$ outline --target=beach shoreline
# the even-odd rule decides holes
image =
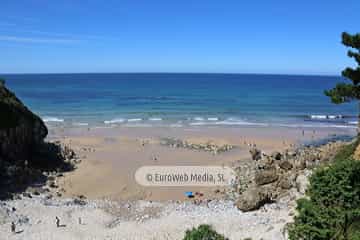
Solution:
[[[207,166],[211,165],[232,167],[237,162],[246,162],[251,161],[250,148],[257,147],[266,153],[298,148],[305,144],[314,144],[324,139],[347,136],[354,136],[356,132],[351,129],[332,128],[310,129],[300,129],[281,127],[214,127],[195,126],[183,128],[159,127],[128,127],[94,128],[83,127],[71,128],[49,128],[50,134],[47,138],[51,141],[59,141],[75,150],[81,160],[75,171],[66,173],[57,181],[63,197],[74,197],[83,195],[91,199],[131,200],[141,200],[164,201],[171,200],[186,201],[187,197],[183,193],[190,191],[203,193],[206,198],[220,199],[225,196],[215,192],[224,192],[222,187],[144,187],[137,183],[134,176],[137,169],[144,166]],[[235,147],[229,151],[218,153],[180,147],[164,146],[161,140],[167,138],[201,144],[230,145]]]

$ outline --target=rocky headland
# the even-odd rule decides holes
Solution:
[[[22,193],[27,187],[35,185],[39,186],[44,185],[49,176],[58,172],[71,170],[73,167],[73,162],[75,155],[70,149],[62,147],[60,143],[52,143],[44,141],[48,133],[47,128],[41,118],[32,112],[17,98],[13,92],[6,88],[4,81],[0,81],[0,112],[1,116],[0,121],[0,198],[9,198],[15,193]]]

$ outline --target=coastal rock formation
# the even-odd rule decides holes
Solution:
[[[278,180],[278,175],[275,167],[272,167],[268,169],[262,169],[256,172],[255,175],[255,183],[258,185],[263,185],[268,184],[274,182]]]
[[[256,148],[251,148],[249,151],[251,155],[253,161],[254,160],[256,161],[261,160],[262,156],[262,154],[261,150],[260,150]]]
[[[13,193],[22,191],[33,182],[44,183],[49,174],[53,174],[58,171],[71,170],[75,156],[74,152],[68,149],[64,148],[60,144],[44,142],[44,138],[47,136],[48,132],[47,128],[41,118],[33,113],[9,90],[5,86],[4,81],[0,81],[0,175],[0,198],[8,198]]]
[[[209,152],[213,153],[214,155],[232,150],[235,146],[228,144],[216,144],[210,141],[203,143],[194,143],[186,140],[182,140],[173,138],[162,138],[161,141],[161,145],[168,146],[176,148],[184,148],[192,150],[197,150]]]
[[[332,160],[337,152],[347,143],[338,141],[333,142],[317,147],[305,147],[294,150],[289,150],[282,152],[275,152],[269,155],[256,148],[250,149],[251,159],[257,161],[250,161],[251,165],[245,168],[234,167],[237,174],[237,180],[234,184],[230,196],[236,199],[236,206],[243,211],[250,211],[258,209],[266,203],[276,201],[285,196],[290,195],[295,193],[299,195],[304,195],[308,184],[308,177],[310,176],[312,169],[322,163],[327,162]],[[247,179],[240,177],[246,175]]]
[[[238,198],[235,204],[237,208],[243,211],[250,211],[255,210],[262,206],[263,205],[272,201],[271,196],[271,192],[267,191],[269,190],[265,188],[249,188]]]
[[[42,143],[48,132],[46,127],[41,118],[34,114],[10,91],[5,87],[4,82],[0,82],[0,111],[1,115],[0,122],[0,159],[3,161],[21,161],[30,160],[31,151]]]

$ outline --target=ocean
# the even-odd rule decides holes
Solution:
[[[75,126],[171,126],[175,127],[192,126],[255,126],[320,127],[344,127],[355,128],[357,108],[355,103],[339,105],[332,104],[324,94],[324,90],[333,87],[337,82],[346,80],[337,76],[310,76],[288,75],[248,74],[186,74],[164,73],[112,73],[104,74],[22,74],[0,75],[6,80],[6,84],[31,110],[40,115],[47,124],[61,124]]]

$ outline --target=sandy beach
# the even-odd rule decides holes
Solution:
[[[274,203],[266,204],[256,211],[244,212],[238,209],[234,200],[228,197],[229,187],[144,187],[135,182],[134,175],[137,169],[142,166],[203,166],[218,165],[234,167],[253,162],[249,150],[255,147],[263,150],[263,154],[269,154],[273,151],[295,150],[305,143],[312,143],[335,136],[354,135],[353,129],[332,128],[316,129],[304,129],[264,127],[220,128],[195,127],[187,128],[124,128],[120,127],[104,128],[50,128],[49,141],[60,141],[74,150],[81,161],[73,171],[62,174],[56,178],[56,188],[50,189],[51,194],[27,195],[18,199],[1,202],[0,216],[4,224],[0,224],[1,239],[52,239],[140,239],[182,239],[186,230],[201,224],[210,224],[217,231],[230,239],[243,239],[249,237],[253,239],[287,239],[285,228],[292,220],[295,213],[296,199],[303,196],[305,185],[287,190],[286,194]],[[164,145],[161,140],[166,137],[185,140],[197,144],[209,143],[220,146],[225,144],[235,146],[231,150],[215,154],[211,152]],[[197,201],[186,198],[184,191],[200,192],[202,197],[196,197]],[[9,232],[9,225],[12,221],[16,222],[16,234]],[[306,169],[302,176],[307,176],[310,172]],[[56,227],[56,217],[60,222],[60,226]]]
[[[143,166],[205,166],[214,165],[231,167],[234,163],[250,161],[249,149],[255,146],[265,152],[280,151],[287,149],[293,149],[305,143],[310,143],[336,135],[354,135],[354,129],[331,128],[317,129],[304,129],[304,136],[302,129],[274,127],[247,127],[227,128],[195,127],[183,128],[114,127],[110,128],[54,128],[50,130],[49,140],[58,140],[74,149],[82,160],[75,171],[65,174],[59,181],[59,188],[63,197],[71,197],[83,195],[91,199],[136,200],[186,200],[185,191],[203,192],[206,198],[222,198],[221,194],[214,194],[215,187],[143,187],[136,183],[134,177],[136,170]],[[211,142],[218,145],[227,144],[235,146],[231,151],[215,154],[210,152],[161,145],[161,140],[165,137],[184,140],[194,143],[204,143]]]

